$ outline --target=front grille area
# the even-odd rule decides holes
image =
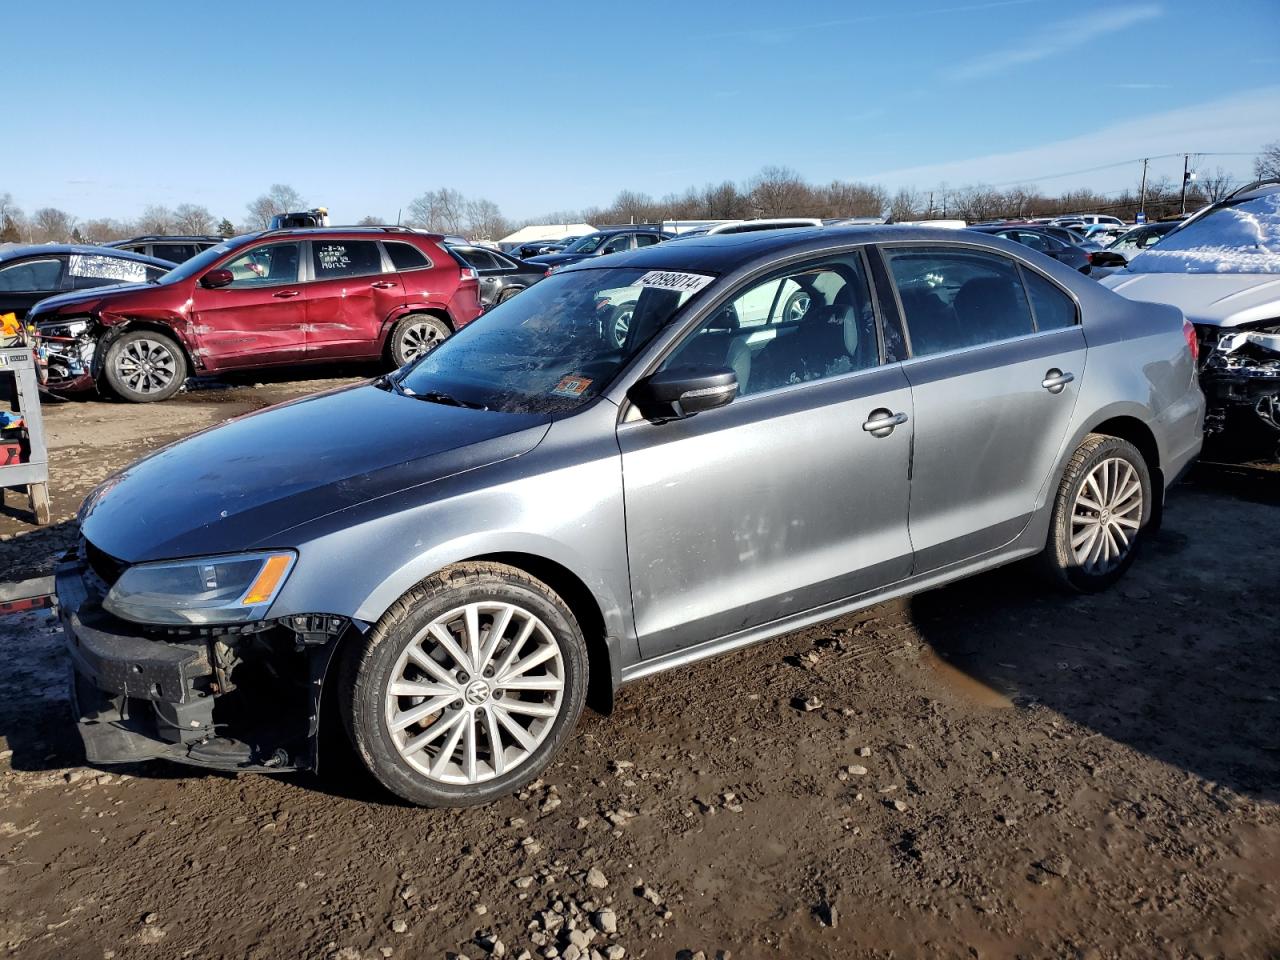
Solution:
[[[108,588],[115,584],[128,566],[128,564],[111,556],[98,548],[86,539],[83,542],[85,559],[93,573],[105,583]]]

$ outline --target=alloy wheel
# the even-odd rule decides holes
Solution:
[[[612,318],[613,336],[614,344],[619,347],[625,346],[630,324],[635,309],[634,304],[628,304],[619,308]]]
[[[393,669],[385,695],[385,721],[400,758],[433,782],[452,784],[475,784],[503,776],[528,760],[547,737],[561,708],[565,687],[565,668],[561,648],[554,635],[536,615],[518,605],[501,601],[483,601],[460,606],[438,617],[417,633],[401,653]]]
[[[811,298],[807,293],[799,292],[790,297],[785,307],[786,321],[791,322],[799,322],[807,313],[811,304]]]
[[[115,360],[117,377],[130,389],[140,394],[153,394],[162,392],[172,384],[177,372],[177,360],[170,347],[159,341],[147,338],[139,338],[127,342]]]
[[[426,321],[418,321],[406,325],[401,334],[401,352],[406,363],[412,361],[436,348],[445,338],[437,326]]]
[[[1071,549],[1079,566],[1090,574],[1105,574],[1116,568],[1133,549],[1143,514],[1143,498],[1142,483],[1135,468],[1124,458],[1109,458],[1098,463],[1084,478],[1077,490],[1071,516]]]

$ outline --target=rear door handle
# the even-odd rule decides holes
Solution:
[[[372,283],[371,286],[378,289],[390,289],[395,287],[397,283],[390,281],[378,281]]]
[[[1062,392],[1068,384],[1074,380],[1074,375],[1069,372],[1064,372],[1056,368],[1053,368],[1046,372],[1045,377],[1042,381],[1042,387],[1052,393],[1057,394]]]
[[[299,291],[293,290],[285,290],[274,293],[272,296],[279,299],[286,299],[295,297],[299,295]]]
[[[904,413],[895,413],[883,407],[872,411],[868,418],[862,426],[863,430],[876,437],[881,438],[889,436],[896,427],[906,423],[910,417]]]

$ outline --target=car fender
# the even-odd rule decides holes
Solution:
[[[483,558],[499,557],[514,566],[522,567],[521,558],[528,558],[528,566],[536,567],[541,563],[549,563],[561,568],[586,587],[603,620],[611,668],[616,686],[619,681],[622,662],[622,644],[628,616],[614,589],[590,560],[568,544],[546,536],[512,530],[492,533],[486,532],[457,538],[434,546],[406,562],[382,581],[373,591],[355,613],[355,618],[365,622],[375,622],[402,596],[416,584],[447,566]]]
[[[189,314],[158,310],[132,310],[125,314],[102,310],[97,317],[98,322],[104,329],[99,338],[94,360],[94,375],[100,374],[102,361],[111,342],[130,330],[146,329],[169,336],[176,341],[185,355],[190,370],[203,369],[203,363],[195,326]]]

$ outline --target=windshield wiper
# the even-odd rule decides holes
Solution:
[[[487,410],[488,408],[482,404],[462,400],[440,391],[429,391],[421,393],[408,392],[407,395],[430,402],[472,409]]]

